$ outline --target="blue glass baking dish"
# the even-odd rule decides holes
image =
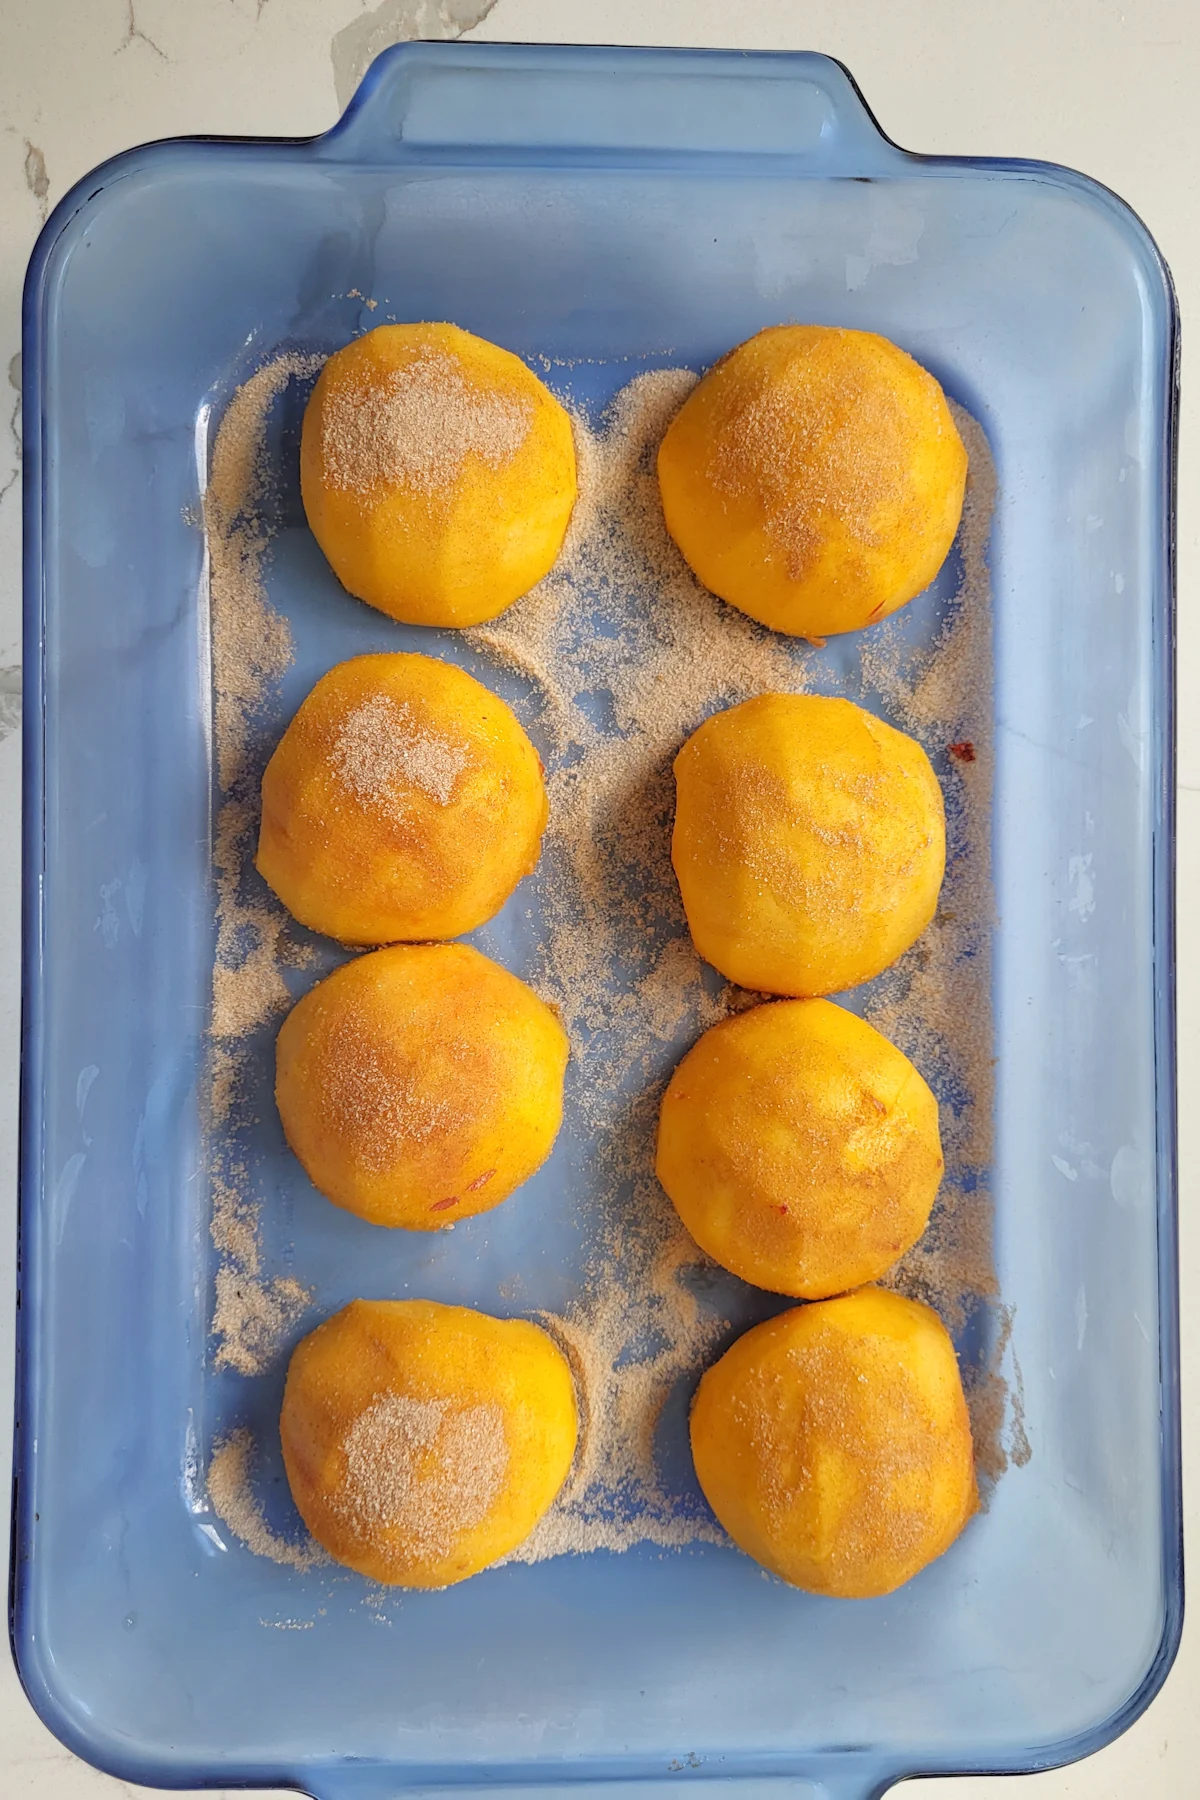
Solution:
[[[502,1788],[555,1795],[579,1783],[632,1796],[708,1779],[742,1795],[874,1796],[909,1773],[1035,1769],[1088,1753],[1125,1728],[1159,1687],[1177,1646],[1182,1606],[1177,1395],[1172,900],[1172,504],[1176,321],[1169,276],[1142,224],[1103,187],[1054,166],[913,157],[882,137],[845,70],[820,56],[413,44],[380,57],[339,125],[313,142],[179,140],[121,155],[76,186],[44,228],[26,285],[26,806],[21,1271],[12,1632],[23,1683],[48,1726],[83,1757],[130,1780],[173,1786],[295,1786],[323,1800]],[[197,429],[230,383],[276,346],[325,350],[373,322],[355,294],[382,295],[401,316],[449,318],[524,353],[611,370],[648,355],[700,367],[761,325],[792,317],[880,329],[915,352],[984,423],[1000,472],[995,527],[996,1255],[1033,1453],[949,1555],[891,1599],[842,1605],[790,1593],[720,1544],[503,1567],[443,1595],[404,1596],[380,1622],[358,1592],[255,1557],[219,1531],[196,1498],[195,1460],[213,1415],[202,1107],[212,952],[210,671]],[[339,655],[406,637],[337,596],[296,521],[270,578],[304,648],[281,707]],[[324,1309],[391,1280],[369,1233],[338,1241],[297,1201],[288,1224]],[[468,1271],[410,1255],[404,1276],[505,1311],[484,1234]],[[521,1231],[508,1225],[535,1304],[558,1305],[570,1272]],[[334,623],[301,628],[319,588]]]

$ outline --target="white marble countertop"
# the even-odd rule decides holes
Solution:
[[[27,257],[46,213],[70,185],[101,159],[141,141],[180,133],[309,134],[330,125],[373,54],[398,38],[427,37],[821,49],[850,66],[885,129],[904,146],[929,152],[1028,156],[1073,165],[1111,186],[1141,213],[1173,268],[1185,323],[1200,306],[1200,8],[1191,0],[806,0],[492,0],[166,0],[6,0],[0,7],[0,845],[0,1309],[0,1464],[6,1464],[11,1392],[19,997],[19,841],[20,485],[19,466],[20,292]],[[1200,1237],[1191,1208],[1197,1167],[1192,1085],[1200,1075],[1200,960],[1190,944],[1191,904],[1200,891],[1200,705],[1200,643],[1194,590],[1200,573],[1200,443],[1185,380],[1179,475],[1180,709],[1180,1055],[1186,1499],[1195,1543],[1200,1391],[1193,1306],[1200,1297]],[[1123,1739],[1082,1765],[1016,1781],[1002,1791],[1039,1800],[1180,1800],[1200,1793],[1200,1641],[1191,1630],[1163,1692]],[[92,1800],[135,1790],[76,1761],[33,1716],[8,1659],[0,1656],[0,1792],[17,1800]],[[1001,1791],[998,1781],[963,1779],[906,1786],[935,1800],[979,1800]]]

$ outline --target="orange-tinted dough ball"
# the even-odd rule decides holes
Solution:
[[[977,1498],[969,1420],[953,1345],[939,1319],[927,1306],[869,1286],[849,1295],[791,1309],[749,1331],[703,1376],[693,1404],[690,1433],[697,1476],[711,1507],[736,1544],[770,1571],[808,1592],[862,1599],[892,1592],[947,1549],[973,1515]]]
[[[456,666],[417,653],[364,655],[336,666],[317,683],[287,729],[264,772],[257,868],[287,907],[304,925],[350,944],[369,944],[447,938],[472,930],[495,913],[538,859],[548,808],[540,758],[504,701]]]
[[[719,361],[685,402],[663,438],[657,466],[667,527],[698,578],[717,595],[771,628],[794,635],[823,637],[867,626],[907,603],[933,580],[950,549],[962,511],[968,458],[940,386],[930,374],[890,341],[871,333],[831,327],[792,325],[763,330]]]
[[[502,1321],[469,1309],[425,1301],[354,1301],[301,1341],[290,1360],[280,1423],[285,1466],[295,1503],[312,1535],[337,1561],[376,1581],[416,1588],[439,1588],[464,1579],[515,1550],[549,1508],[570,1470],[578,1432],[571,1370],[547,1333],[525,1321]]]
[[[288,1143],[317,1188],[336,1204],[377,1224],[432,1231],[496,1206],[545,1162],[559,1130],[568,1042],[555,1013],[518,978],[466,945],[395,946],[351,960],[297,1002],[278,1033],[275,1096]]]
[[[338,577],[348,591],[396,619],[413,624],[466,627],[494,617],[546,575],[560,551],[576,496],[576,465],[570,417],[546,387],[515,355],[450,324],[415,323],[380,326],[332,355],[323,367],[305,413],[301,449],[302,495],[310,527]]]
[[[911,945],[933,918],[944,870],[945,838],[942,795],[926,754],[918,743],[844,699],[769,693],[715,715],[693,734],[674,761],[678,798],[671,854],[692,936],[699,952],[731,981],[755,991],[798,996],[822,995],[848,989],[884,970]]]
[[[826,1000],[777,1001],[728,1018],[705,1033],[676,1069],[662,1102],[657,1149],[657,1174],[692,1237],[722,1266],[759,1287],[811,1300],[844,1292],[884,1273],[923,1233],[943,1171],[936,1098],[908,1059],[872,1026]]]

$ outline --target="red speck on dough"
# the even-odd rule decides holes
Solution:
[[[486,1183],[492,1179],[496,1172],[494,1168],[483,1173],[470,1183],[465,1191],[469,1193],[477,1190],[483,1187]]]
[[[453,1195],[433,1204],[430,1208],[431,1211],[437,1212],[445,1210],[453,1206],[459,1202],[459,1196]]]
[[[974,744],[968,740],[959,742],[948,745],[949,754],[958,761],[965,763],[973,763],[976,759],[976,752]]]

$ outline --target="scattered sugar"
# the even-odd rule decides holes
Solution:
[[[233,1154],[226,1154],[210,1177],[210,1234],[220,1259],[215,1276],[214,1308],[210,1329],[217,1342],[212,1361],[215,1369],[232,1369],[246,1376],[259,1374],[274,1362],[293,1327],[310,1304],[312,1295],[293,1276],[263,1277],[257,1206],[245,1196],[250,1184],[247,1169]]]
[[[977,1468],[983,1484],[983,1502],[986,1507],[988,1492],[1012,1464],[1023,1468],[1033,1454],[1024,1428],[1024,1394],[1019,1362],[1012,1356],[1014,1378],[1011,1387],[1000,1371],[1010,1355],[1015,1309],[1005,1305],[995,1306],[995,1331],[989,1356],[979,1368],[970,1373],[965,1387],[975,1443]]]
[[[213,1065],[213,1109],[219,1123],[236,1090],[236,1071],[230,1066],[231,1044],[287,1010],[290,997],[280,971],[282,938],[288,928],[287,916],[274,901],[245,897],[244,891],[252,863],[258,820],[257,804],[239,795],[225,799],[217,814],[213,857],[217,896],[217,941],[213,980],[212,1037],[224,1041],[222,1058]]]
[[[209,1465],[208,1493],[214,1512],[230,1531],[252,1551],[278,1564],[303,1572],[327,1565],[331,1559],[309,1538],[296,1543],[271,1530],[255,1493],[252,1480],[255,1449],[252,1433],[240,1427],[215,1446]]]
[[[248,760],[255,716],[292,659],[293,647],[287,620],[268,602],[263,581],[273,533],[268,518],[278,482],[267,454],[267,417],[290,382],[310,376],[320,367],[321,358],[287,352],[263,366],[237,390],[222,415],[215,438],[203,510],[208,552],[216,765],[221,798],[216,821],[214,863],[217,893],[217,935],[212,1032],[215,1039],[237,1039],[284,1011],[289,997],[279,972],[281,941],[289,927],[285,911],[260,891],[246,892],[257,824],[257,771]],[[227,1048],[214,1062],[212,1102],[215,1123],[221,1122],[238,1086]]]
[[[257,713],[292,658],[292,641],[286,620],[268,603],[263,582],[273,534],[270,519],[277,481],[267,453],[267,418],[290,382],[313,375],[321,358],[284,353],[253,374],[233,395],[217,427],[203,509],[207,545],[214,705],[214,743],[220,799],[215,822],[213,859],[216,896],[216,945],[210,1030],[210,1125],[216,1132],[228,1126],[244,1097],[248,1035],[285,1012],[290,998],[280,970],[282,962],[303,960],[284,911],[254,881],[252,862],[258,819],[257,766],[251,754]],[[257,1210],[246,1194],[250,1183],[244,1166],[233,1167],[214,1139],[210,1233],[219,1256],[212,1330],[217,1341],[213,1366],[255,1375],[269,1363],[308,1301],[303,1289],[288,1277],[267,1281],[261,1278]]]
[[[1006,1452],[1009,1460],[1017,1467],[1023,1467],[1031,1460],[1032,1448],[1025,1427],[1025,1395],[1023,1377],[1019,1360],[1014,1354],[1012,1359],[1014,1378],[1009,1391],[1009,1415],[1007,1423],[1008,1437]]]
[[[418,721],[411,707],[388,694],[379,692],[365,700],[341,721],[330,756],[335,771],[350,794],[361,802],[405,808],[404,787],[414,789],[440,806],[448,806],[471,756],[468,745]]]
[[[341,385],[326,396],[323,413],[322,446],[324,474],[332,487],[358,494],[383,481],[430,496],[445,492],[457,478],[469,455],[498,470],[521,450],[533,420],[533,402],[531,396],[503,394],[467,381],[456,357],[425,348],[381,381],[374,372],[370,381]]]
[[[265,364],[238,389],[226,408],[217,431],[203,508],[208,547],[215,726],[219,786],[232,793],[243,774],[252,721],[268,685],[279,677],[292,659],[292,643],[287,621],[267,602],[262,579],[271,537],[265,514],[272,491],[272,473],[266,455],[266,418],[290,381],[311,375],[320,367],[321,357],[287,353]]]
[[[982,427],[964,410],[952,404],[955,422],[968,451],[969,471],[960,539],[961,583],[934,644],[917,656],[904,646],[902,615],[869,633],[862,654],[863,683],[877,694],[889,717],[942,761],[948,825],[947,873],[934,923],[906,956],[872,986],[866,1015],[922,1068],[941,1073],[941,1124],[947,1171],[928,1231],[888,1277],[890,1284],[934,1306],[954,1332],[984,1303],[995,1322],[991,1354],[982,1365],[964,1370],[982,1480],[993,1483],[1021,1448],[1013,1436],[1005,1449],[1005,1417],[1017,1400],[999,1373],[1009,1335],[996,1300],[989,1173],[993,1152],[994,1074],[992,1004],[992,937],[991,810],[993,778],[992,625],[987,547],[995,496],[995,469]]]
[[[277,1277],[266,1282],[242,1273],[234,1262],[219,1265],[215,1279],[215,1305],[211,1331],[220,1339],[213,1363],[217,1369],[229,1367],[246,1376],[259,1374],[272,1363],[291,1329],[311,1303],[311,1293],[292,1277]]]
[[[246,1182],[246,1172],[243,1165],[226,1158],[223,1170],[214,1173],[211,1182],[211,1237],[218,1252],[246,1277],[253,1278],[259,1275],[260,1259],[256,1209],[243,1197],[242,1187]]]
[[[960,540],[962,582],[933,648],[914,658],[892,621],[870,634],[862,659],[864,681],[878,693],[890,716],[943,762],[948,828],[947,871],[935,920],[913,949],[872,986],[867,1016],[921,1066],[941,1070],[952,1097],[940,1108],[948,1171],[930,1235],[910,1254],[913,1268],[925,1267],[924,1286],[959,1325],[963,1306],[983,1291],[984,1267],[990,1264],[990,1217],[984,1184],[992,1156],[993,1105],[991,807],[993,765],[990,607],[986,549],[994,496],[994,473],[985,438],[975,420],[956,408],[956,421],[969,451],[970,471]],[[951,745],[971,745],[970,760],[945,756]],[[929,1269],[941,1268],[947,1279],[940,1290],[930,1284]]]

